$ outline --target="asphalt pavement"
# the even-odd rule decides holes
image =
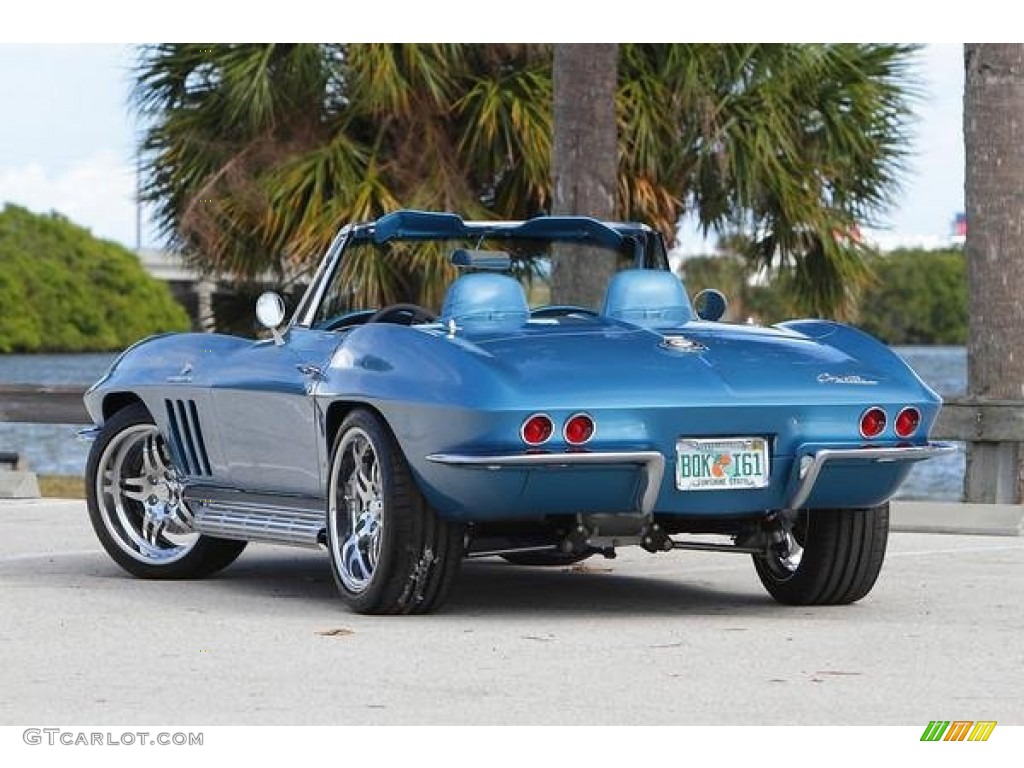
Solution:
[[[365,617],[349,613],[338,599],[323,552],[251,545],[239,560],[217,577],[195,582],[144,581],[127,576],[108,558],[91,532],[83,501],[0,501],[0,724],[122,725],[291,724],[817,724],[924,725],[931,720],[996,720],[1002,725],[1024,725],[1024,538],[894,533],[879,583],[866,599],[850,607],[796,608],[775,604],[761,588],[747,555],[688,552],[653,555],[628,547],[614,560],[589,559],[585,568],[551,570],[511,566],[497,559],[468,561],[443,613],[422,617]]]

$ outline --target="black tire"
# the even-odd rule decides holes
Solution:
[[[215,538],[188,531],[186,522],[192,515],[180,497],[180,484],[149,412],[142,403],[135,403],[120,410],[105,422],[89,453],[85,477],[87,505],[92,526],[103,548],[120,567],[137,577],[155,579],[192,579],[206,577],[226,567],[236,559],[245,548],[246,542]],[[151,475],[159,480],[147,490],[167,500],[153,505],[132,496],[143,495],[148,487],[124,476],[131,473]],[[152,450],[162,465],[159,476],[146,470],[147,450]],[[168,515],[168,522],[157,528],[150,510],[161,516]],[[107,470],[118,477],[116,483],[103,484]],[[153,541],[146,540],[147,529]]]
[[[802,511],[793,528],[793,535],[802,552],[796,567],[775,555],[754,555],[754,563],[758,576],[769,593],[779,602],[792,605],[836,605],[853,603],[867,595],[876,582],[885,556],[889,526],[889,504],[867,509],[854,509]]]
[[[552,551],[536,551],[531,552],[507,553],[500,556],[513,565],[545,567],[566,567],[590,558],[594,553],[577,554]]]
[[[356,612],[367,614],[421,614],[435,610],[444,602],[458,573],[464,552],[464,525],[441,520],[424,499],[414,481],[399,445],[382,419],[370,411],[361,409],[350,412],[339,428],[332,451],[328,499],[327,542],[332,571],[342,599]],[[365,446],[373,455],[368,458]]]

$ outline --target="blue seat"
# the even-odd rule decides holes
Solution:
[[[682,282],[672,273],[667,271],[634,269],[620,272],[613,277],[607,289],[602,314],[607,317],[648,328],[667,328],[677,326],[692,319],[693,312]]]
[[[506,275],[486,273],[475,273],[459,277],[449,288],[446,294],[439,320],[445,324],[454,321],[457,327],[470,333],[479,332],[507,332],[521,328],[529,320],[529,308],[523,288],[518,281]]]

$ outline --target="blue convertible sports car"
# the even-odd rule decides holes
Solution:
[[[663,241],[646,225],[569,217],[540,217],[524,222],[468,222],[453,214],[402,211],[340,230],[289,323],[279,295],[261,295],[256,315],[274,337],[256,341],[222,335],[182,334],[150,338],[127,350],[84,398],[96,425],[87,470],[88,506],[95,532],[111,557],[133,575],[157,578],[192,578],[210,574],[230,564],[250,541],[326,548],[341,596],[354,610],[369,613],[421,613],[442,604],[465,557],[498,556],[521,565],[563,566],[631,544],[656,554],[677,549],[711,549],[750,554],[761,581],[773,598],[791,604],[847,604],[869,593],[882,565],[888,533],[888,501],[914,463],[952,448],[927,440],[941,401],[890,349],[854,328],[823,320],[800,320],[767,327],[723,323],[724,298],[715,291],[691,301],[667,263]],[[438,313],[413,304],[360,307],[356,264],[394,265],[428,251],[445,254],[457,270]],[[599,308],[548,305],[551,255],[611,251],[620,265]]]

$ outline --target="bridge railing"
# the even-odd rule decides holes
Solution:
[[[84,387],[33,385],[0,385],[0,422],[16,422],[50,424],[90,424],[91,420],[84,406],[82,398],[85,391]]]

